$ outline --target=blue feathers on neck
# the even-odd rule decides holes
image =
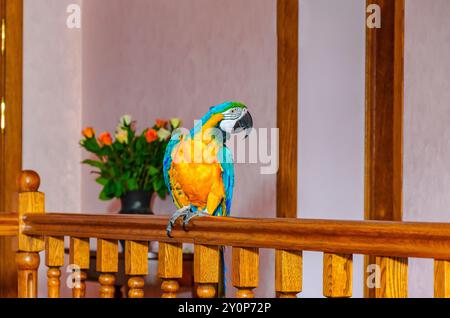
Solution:
[[[196,123],[194,127],[190,132],[192,138],[195,134],[201,131],[203,125],[205,125],[208,120],[210,120],[213,115],[223,112],[233,104],[233,102],[227,102],[222,104],[211,107],[209,111],[202,117],[200,121],[196,122]]]

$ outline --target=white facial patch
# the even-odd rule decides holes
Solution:
[[[225,132],[231,134],[233,131],[233,129],[237,120],[222,120],[220,124],[220,128]]]

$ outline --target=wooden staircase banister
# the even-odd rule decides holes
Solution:
[[[221,245],[239,247],[270,248],[283,250],[316,251],[339,254],[358,254],[397,257],[433,258],[443,260],[450,260],[450,224],[442,223],[425,223],[369,221],[348,221],[297,219],[251,219],[229,218],[199,218],[192,221],[186,233],[179,224],[175,227],[172,238],[168,238],[165,231],[169,217],[162,216],[106,215],[49,213],[40,215],[23,215],[23,234],[31,236],[70,236],[82,238],[91,238],[140,241],[157,241],[171,243],[193,243],[202,245]]]
[[[129,297],[138,298],[144,297],[145,276],[149,273],[146,258],[148,251],[148,241],[159,241],[158,256],[158,275],[161,280],[162,297],[177,297],[183,275],[183,243],[191,243],[195,245],[194,265],[198,296],[206,298],[217,296],[219,289],[219,246],[232,247],[232,284],[236,289],[236,297],[251,298],[259,284],[259,248],[275,249],[275,291],[278,297],[296,297],[302,289],[302,251],[323,251],[323,295],[331,298],[352,296],[353,254],[373,255],[380,280],[375,279],[376,297],[401,298],[408,296],[408,257],[435,259],[435,297],[450,297],[450,223],[429,223],[295,219],[262,219],[210,217],[193,219],[185,232],[179,221],[170,238],[165,234],[169,216],[115,215],[103,215],[68,213],[45,213],[45,195],[38,191],[40,180],[38,174],[32,171],[25,171],[21,176],[18,214],[0,215],[0,235],[18,235],[17,263],[19,297],[32,298],[37,297],[39,253],[45,250],[47,271],[48,297],[56,298],[60,297],[61,269],[64,265],[64,237],[70,237],[70,265],[78,268],[74,272],[73,298],[85,297],[86,283],[86,271],[89,267],[90,238],[97,240],[97,253],[96,262],[100,285],[99,297],[114,298],[116,275],[118,271],[118,240],[125,240],[126,267],[125,272],[128,277]]]

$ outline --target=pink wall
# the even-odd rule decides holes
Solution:
[[[450,127],[449,123],[450,115],[450,2],[446,0],[406,0],[405,66],[405,126],[404,149],[404,219],[411,221],[427,221],[450,222]],[[410,260],[410,295],[414,297],[433,297],[433,262],[429,260]]]
[[[181,117],[187,127],[192,127],[194,119],[199,119],[211,106],[230,100],[242,101],[250,107],[256,127],[272,128],[276,126],[276,0],[192,0],[188,1],[146,0],[87,0],[83,5],[83,126],[91,125],[99,129],[114,129],[120,116],[128,112],[138,119],[141,128],[151,124],[158,118]],[[238,165],[236,169],[236,183],[232,214],[236,216],[275,217],[275,201],[276,175],[260,175],[259,165]],[[102,203],[97,200],[99,189],[87,169],[83,169],[82,180],[82,210],[97,212],[116,212],[119,208],[117,203]],[[266,287],[257,293],[261,296],[272,296],[274,279],[272,253],[263,251],[261,257],[261,285]],[[165,202],[158,201],[154,210],[158,214],[167,214],[175,211],[170,199]]]

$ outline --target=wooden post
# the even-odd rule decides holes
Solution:
[[[218,246],[195,245],[194,254],[194,281],[198,284],[197,289],[197,294],[199,298],[214,298],[217,294],[217,285],[219,282],[219,266],[219,257],[220,255]]]
[[[71,237],[70,240],[70,261],[69,261],[71,265],[77,267],[78,270],[73,272],[73,279],[74,285],[72,289],[72,298],[84,298],[86,290],[86,282],[87,275],[86,271],[90,268],[90,242],[88,238],[77,238]]]
[[[0,160],[1,164],[0,173],[0,215],[4,212],[18,212],[18,203],[16,193],[20,191],[17,181],[22,171],[22,137],[23,63],[23,22],[24,18],[23,7],[23,0],[17,1],[1,0],[0,14],[5,23],[4,38],[5,49],[2,53],[0,64],[0,95],[4,101],[4,125],[0,125]],[[0,298],[17,298],[17,268],[15,257],[17,248],[16,233],[13,235],[0,237]]]
[[[444,260],[434,260],[434,294],[435,298],[450,298],[450,261]]]
[[[182,248],[182,244],[177,244],[165,243],[159,242],[158,265],[158,272],[159,276],[163,281],[161,286],[162,292],[162,298],[176,298],[179,289],[179,285],[178,280],[182,278],[182,265],[183,259]]]
[[[39,252],[44,250],[44,238],[37,236],[28,236],[21,233],[24,226],[22,217],[27,214],[45,214],[45,195],[38,191],[40,183],[40,177],[35,171],[23,171],[19,180],[19,186],[20,190],[19,197],[19,211],[18,215],[19,219],[19,227],[18,242],[19,246],[16,258],[18,269],[18,294],[19,298],[37,298],[37,272],[40,262]]]
[[[48,298],[60,298],[60,280],[61,274],[60,267],[64,266],[64,237],[47,237],[45,241],[46,257],[45,261],[48,268],[47,276],[48,278]]]
[[[277,102],[277,126],[279,129],[279,152],[283,154],[280,158],[277,176],[277,194],[276,199],[277,213],[277,217],[297,218],[297,196],[293,196],[292,193],[297,193],[297,178],[298,134],[293,132],[298,130],[298,60],[299,56],[298,52],[299,44],[299,0],[277,0]]]
[[[128,283],[129,290],[128,295],[129,298],[144,298],[144,276],[148,275],[148,242],[126,241],[125,246],[125,274],[130,276]]]
[[[275,255],[275,281],[277,297],[280,298],[296,298],[298,293],[302,291],[302,251],[292,251],[276,250]]]
[[[346,298],[352,296],[352,263],[353,265],[352,255],[343,255],[324,253],[323,280],[323,293],[325,297],[334,298]]]
[[[99,294],[101,298],[114,298],[115,292],[115,282],[116,280],[114,274],[118,272],[118,240],[113,240],[97,239],[97,260],[96,267],[97,271],[101,273],[99,277],[99,282],[101,286]]]
[[[403,209],[403,133],[404,99],[404,42],[405,0],[366,0],[366,6],[374,4],[381,8],[381,28],[366,28],[366,104],[365,127],[365,220],[402,221]],[[375,256],[365,256],[365,282],[369,276],[366,270],[369,265],[375,264]],[[372,298],[376,296],[375,288],[368,288],[365,284],[365,297]]]
[[[376,257],[376,263],[381,272],[381,284],[380,288],[376,288],[376,298],[407,298],[408,292],[408,258],[388,257]]]
[[[253,298],[254,296],[253,289],[258,286],[259,270],[259,250],[256,248],[245,248],[235,247],[232,251],[232,276],[233,286],[237,288],[238,290],[236,294],[236,298]]]

